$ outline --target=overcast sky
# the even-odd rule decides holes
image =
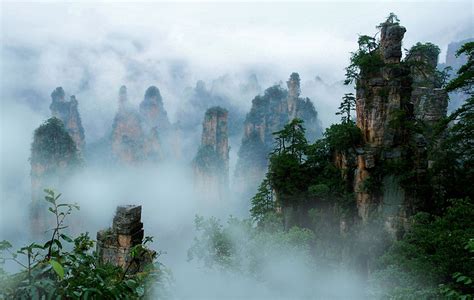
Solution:
[[[196,76],[218,76],[225,72],[235,72],[244,68],[254,68],[256,64],[265,67],[274,66],[286,73],[296,69],[305,72],[313,73],[317,70],[335,80],[343,75],[343,67],[347,64],[348,52],[354,49],[358,34],[375,34],[375,25],[391,12],[396,13],[407,30],[404,42],[407,47],[418,41],[429,41],[439,45],[444,50],[450,41],[473,36],[473,1],[432,1],[412,2],[402,1],[342,2],[338,1],[293,3],[289,2],[233,3],[145,3],[121,2],[97,4],[85,1],[81,3],[13,3],[7,2],[2,4],[2,43],[6,46],[28,46],[45,53],[52,47],[62,47],[65,52],[80,48],[91,49],[107,39],[115,39],[115,44],[109,45],[124,53],[137,49],[126,49],[133,46],[139,47],[141,58],[160,61],[167,60],[182,60],[190,65]]]
[[[233,3],[157,3],[109,2],[100,4],[89,1],[67,3],[24,3],[2,2],[1,25],[2,92],[9,94],[19,82],[24,87],[33,88],[42,94],[61,84],[71,93],[77,93],[84,85],[93,83],[98,90],[113,88],[114,94],[121,83],[131,81],[131,73],[146,84],[156,81],[166,85],[181,85],[176,79],[185,79],[192,82],[198,79],[211,80],[226,73],[253,72],[272,75],[261,79],[269,83],[286,79],[291,72],[298,71],[303,79],[319,75],[329,82],[343,79],[350,52],[355,49],[358,34],[375,34],[375,27],[391,12],[396,13],[407,30],[403,46],[408,47],[418,41],[438,44],[444,52],[449,42],[473,36],[473,1],[432,1],[412,2],[404,1],[342,2],[338,1],[293,3],[287,2]],[[93,76],[93,81],[84,80]],[[440,61],[444,60],[443,52]]]
[[[99,119],[111,121],[116,109],[116,99],[119,86],[126,83],[132,103],[138,103],[142,98],[146,87],[153,84],[159,86],[172,121],[181,100],[179,94],[184,87],[195,84],[196,80],[203,79],[209,84],[212,80],[225,74],[244,79],[251,73],[256,73],[261,85],[265,88],[276,82],[286,80],[291,72],[298,71],[304,83],[320,75],[327,84],[342,80],[350,55],[356,46],[358,34],[376,34],[375,27],[391,12],[396,13],[407,30],[403,46],[408,48],[418,41],[436,43],[442,50],[440,61],[444,60],[445,51],[448,43],[473,36],[473,1],[432,1],[314,2],[204,3],[194,2],[164,3],[102,2],[90,1],[59,3],[42,2],[35,3],[1,2],[1,50],[0,54],[1,70],[2,115],[8,113],[12,105],[22,105],[36,115],[26,119],[45,119],[49,114],[50,93],[56,86],[63,86],[67,94],[75,94],[79,101],[87,138],[103,136],[107,126],[93,121]],[[337,104],[326,105],[323,99],[313,99],[317,108],[337,107]],[[252,99],[243,99],[242,105],[247,109]],[[321,114],[333,115],[334,111],[320,111]],[[342,95],[334,95],[336,104]]]

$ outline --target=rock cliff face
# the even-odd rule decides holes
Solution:
[[[216,201],[223,201],[228,196],[229,160],[228,127],[228,111],[220,107],[214,107],[207,110],[204,117],[201,145],[196,156],[193,161],[194,177],[195,187],[197,192],[202,193],[205,198],[211,203],[216,203]]]
[[[166,114],[161,108],[163,108],[159,91],[155,88],[149,88],[140,107],[141,114],[132,108],[128,100],[126,86],[121,86],[119,93],[119,108],[114,120],[111,137],[111,150],[115,160],[121,163],[135,165],[147,161],[155,162],[161,159],[162,156],[159,135],[158,126],[169,126]]]
[[[440,87],[440,83],[436,79],[436,70],[438,63],[439,50],[436,46],[429,43],[425,44],[419,43],[411,48],[405,60],[413,66],[410,69],[410,74],[413,82],[412,85],[411,102],[414,107],[414,113],[415,119],[425,122],[429,126],[433,125],[446,115],[447,111],[447,101],[448,97],[446,91]]]
[[[62,87],[58,87],[53,91],[51,95],[52,101],[50,108],[52,116],[62,120],[66,129],[74,141],[79,151],[83,151],[85,144],[85,139],[84,130],[78,110],[78,102],[73,94],[70,98],[69,102],[65,100],[65,93]]]
[[[247,115],[244,124],[244,133],[239,153],[235,176],[237,189],[244,192],[247,196],[254,194],[257,186],[263,178],[267,168],[267,157],[273,146],[273,137],[272,133],[280,130],[289,122],[295,118],[299,118],[304,121],[304,125],[307,129],[307,137],[310,141],[314,141],[316,137],[320,136],[322,131],[320,122],[316,111],[312,102],[309,98],[300,98],[300,76],[296,73],[292,73],[287,83],[288,90],[282,88],[276,85],[265,90],[264,95],[255,97],[252,101],[252,106],[250,111]]]
[[[131,257],[131,251],[133,247],[142,244],[144,235],[143,224],[141,221],[141,206],[127,205],[129,206],[118,206],[113,221],[113,227],[97,232],[97,251],[100,264],[110,264],[121,267],[126,270],[128,274],[140,272],[147,263],[151,263],[154,253],[153,251],[145,251],[140,257],[134,258]]]
[[[445,91],[437,87],[434,78],[438,52],[429,44],[418,44],[412,48],[405,61],[401,61],[401,43],[406,29],[397,23],[381,23],[381,37],[379,47],[375,55],[379,55],[382,62],[381,67],[361,74],[357,82],[356,103],[357,125],[361,130],[364,142],[364,147],[358,150],[354,187],[359,215],[365,223],[375,211],[383,214],[386,218],[386,226],[394,235],[399,231],[398,226],[402,226],[407,217],[424,204],[420,202],[419,187],[416,191],[401,181],[397,169],[404,168],[415,171],[409,180],[411,185],[421,187],[427,168],[426,151],[426,140],[428,135],[417,133],[411,129],[413,125],[425,124],[429,127],[446,115],[447,95]]]
[[[49,188],[60,190],[61,186],[81,163],[80,156],[75,143],[64,127],[64,125],[60,119],[52,117],[35,130],[33,142],[31,148],[31,155],[30,159],[31,169],[31,190],[32,194],[31,221],[32,231],[34,235],[42,234],[46,229],[44,212],[46,211],[43,199],[44,195],[43,190]]]

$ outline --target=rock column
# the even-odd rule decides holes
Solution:
[[[127,205],[125,206],[118,206],[113,221],[112,227],[105,230],[102,230],[97,233],[97,251],[99,259],[99,263],[103,264],[107,264],[107,263],[127,269],[131,272],[136,272],[140,267],[141,263],[138,262],[132,266],[132,258],[130,254],[133,247],[141,244],[144,236],[143,224],[141,221],[141,216],[142,206]]]
[[[197,154],[193,161],[194,175],[195,189],[211,202],[222,201],[228,194],[229,162],[228,127],[228,111],[219,107],[214,107],[207,110],[204,118],[201,145]]]

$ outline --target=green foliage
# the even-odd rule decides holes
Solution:
[[[325,131],[324,135],[325,139],[328,144],[329,148],[334,151],[346,151],[349,149],[353,149],[358,146],[362,144],[362,135],[359,128],[355,124],[353,121],[348,121],[340,124],[333,124]]]
[[[346,71],[344,84],[348,85],[354,82],[358,85],[358,80],[362,77],[367,77],[374,73],[378,72],[384,64],[379,48],[379,42],[373,37],[366,35],[360,35],[358,41],[358,48],[356,52],[351,52],[350,63],[348,67],[346,67]],[[393,13],[390,14],[385,21],[375,28],[383,30],[390,25],[399,25],[399,18]]]
[[[370,74],[380,69],[384,64],[381,56],[378,50],[379,48],[378,42],[372,37],[365,35],[361,35],[363,36],[359,36],[358,44],[359,46],[357,51],[351,53],[350,64],[346,69],[346,72],[344,84],[348,85],[358,80],[361,76],[365,76]]]
[[[470,248],[465,245],[474,237],[474,205],[470,199],[457,199],[451,201],[451,205],[442,216],[434,216],[427,213],[420,213],[416,216],[412,227],[402,240],[395,242],[388,252],[380,259],[379,269],[374,275],[374,292],[379,293],[385,291],[391,297],[409,295],[418,291],[424,291],[427,295],[439,293],[438,285],[443,283],[443,288],[447,287],[464,294],[470,294],[474,292],[473,286],[469,280],[474,277],[474,262]],[[394,277],[400,278],[392,283]],[[461,276],[456,274],[463,274],[461,279],[457,279]]]
[[[45,190],[46,194],[45,199],[50,205],[49,210],[54,217],[56,226],[51,229],[51,239],[44,244],[32,243],[15,251],[11,250],[12,246],[9,242],[5,241],[0,242],[0,266],[8,260],[15,262],[23,269],[17,273],[8,274],[0,267],[0,299],[124,299],[141,299],[151,292],[152,287],[156,285],[160,290],[166,286],[170,276],[169,271],[159,263],[151,264],[145,267],[142,273],[130,274],[122,268],[108,264],[100,265],[93,249],[94,243],[86,232],[75,238],[70,237],[64,232],[67,228],[65,221],[66,217],[79,207],[74,204],[62,203],[58,201],[61,195],[57,195],[51,190]],[[145,251],[147,247],[143,244],[132,249],[132,258],[141,255],[140,253],[156,253],[152,251]],[[155,260],[155,255],[150,261]],[[149,241],[149,237],[145,242]]]
[[[439,47],[438,46],[434,44],[429,42],[425,43],[421,43],[419,42],[410,48],[410,49],[407,55],[408,56],[418,56],[425,59],[437,58],[441,51]]]
[[[291,203],[296,203],[303,199],[309,183],[309,175],[305,166],[301,164],[298,158],[288,153],[284,153],[279,155],[271,155],[269,170],[267,177],[276,191],[283,206],[287,206]]]
[[[270,214],[274,212],[276,208],[276,203],[273,191],[271,186],[267,178],[265,178],[260,185],[256,194],[251,200],[251,205],[250,214],[253,220],[258,224],[262,224],[266,217]]]
[[[271,154],[279,155],[286,154],[296,157],[300,163],[303,161],[305,151],[308,143],[305,137],[305,129],[303,126],[303,120],[295,118],[281,130],[273,133],[275,146]]]
[[[305,130],[303,126],[303,121],[299,119],[294,119],[280,131],[274,133],[275,139],[275,146],[270,157],[270,163],[269,170],[267,175],[268,181],[281,197],[282,205],[289,205],[288,201],[299,201],[294,199],[296,199],[306,192],[309,177],[304,166],[305,154],[307,150],[308,143],[305,137]],[[292,198],[289,200],[288,197]]]
[[[264,201],[269,191],[274,191],[278,201],[278,205],[282,207],[296,206],[304,204],[314,205],[331,200],[336,204],[342,205],[348,212],[353,206],[348,203],[346,195],[352,192],[352,186],[350,177],[345,178],[341,175],[341,171],[334,165],[333,158],[334,151],[339,151],[347,154],[355,149],[361,140],[360,130],[350,121],[332,126],[326,130],[325,138],[317,141],[311,146],[304,137],[304,128],[301,120],[295,119],[282,130],[275,133],[275,147],[270,157],[270,164],[264,184],[266,190],[260,190],[253,200],[251,209],[254,218],[263,218],[262,205],[268,202]],[[272,210],[277,208],[264,205]],[[346,173],[351,174],[350,169]]]
[[[440,287],[441,294],[447,297],[462,299],[474,299],[474,277],[467,275],[467,276],[460,272],[457,272],[452,275],[452,279],[456,284],[441,284]],[[474,238],[472,238],[466,243],[465,249],[471,253],[471,260],[474,260]]]
[[[341,119],[342,123],[346,123],[351,121],[351,114],[354,109],[355,111],[356,101],[356,100],[353,93],[346,93],[342,99],[342,101],[339,107],[339,109],[336,115],[341,115]]]
[[[316,185],[311,185],[308,189],[309,193],[313,196],[315,197],[319,197],[324,198],[328,196],[330,192],[330,188],[325,184],[314,184]]]

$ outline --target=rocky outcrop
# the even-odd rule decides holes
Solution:
[[[267,157],[273,146],[273,137],[272,133],[280,130],[289,122],[295,118],[303,119],[306,130],[307,137],[310,141],[314,141],[322,132],[321,125],[315,108],[310,98],[300,98],[300,76],[296,73],[292,73],[287,83],[288,90],[276,85],[265,90],[264,94],[255,97],[252,101],[252,106],[250,111],[247,115],[244,124],[244,132],[241,145],[235,174],[236,180],[235,179],[236,188],[247,196],[253,195],[258,185],[262,180],[267,168]]]
[[[394,158],[400,158],[400,151],[399,146],[402,141],[397,139],[401,134],[401,127],[391,125],[392,117],[398,114],[405,113],[405,109],[410,100],[412,82],[409,76],[409,70],[400,65],[401,53],[401,43],[406,29],[398,24],[384,23],[381,28],[381,36],[379,52],[373,55],[379,55],[383,63],[382,67],[367,74],[361,73],[360,78],[357,82],[356,103],[357,125],[361,130],[364,142],[364,149],[358,153],[356,174],[354,182],[358,212],[363,221],[367,221],[370,215],[383,201],[383,191],[376,186],[383,176],[378,174],[376,167],[380,165],[385,158],[385,154]],[[398,205],[402,205],[403,199],[399,199]],[[368,184],[375,182],[374,186]]]
[[[78,110],[78,102],[73,94],[68,102],[65,99],[65,93],[62,87],[58,87],[53,91],[51,95],[52,101],[50,108],[52,116],[61,119],[67,131],[74,141],[79,151],[83,151],[85,144],[85,139],[84,130]]]
[[[193,161],[194,176],[194,180],[196,191],[200,193],[212,203],[223,200],[228,196],[229,160],[228,127],[228,111],[220,107],[214,107],[207,110],[204,117],[201,144],[197,154]]]
[[[144,117],[133,108],[131,106],[128,100],[126,87],[122,86],[119,91],[119,108],[113,123],[111,138],[111,150],[115,160],[120,163],[135,165],[147,161],[155,162],[161,159],[162,155],[161,150],[161,146],[157,124],[163,124],[157,119],[164,114],[159,112],[158,97],[160,95],[153,92],[157,92],[153,88],[144,101],[146,104],[140,106]]]
[[[423,44],[419,42],[411,48],[405,60],[411,65],[410,72],[412,80],[412,85],[411,102],[413,105],[415,118],[420,121],[427,123],[427,125],[432,126],[447,114],[448,97],[446,91],[441,88],[441,84],[437,78],[438,75],[436,70],[438,63],[438,56],[440,52],[438,47],[430,43]]]
[[[148,250],[136,252],[140,254],[138,257],[132,257],[131,252],[134,247],[142,244],[144,236],[143,224],[141,221],[141,216],[142,206],[126,205],[128,206],[118,206],[113,221],[113,227],[97,232],[97,253],[100,264],[110,264],[121,267],[129,274],[137,273],[143,269],[145,265],[152,262],[155,252]]]
[[[34,235],[42,234],[48,228],[44,222],[45,220],[44,212],[46,212],[45,204],[42,200],[44,196],[43,190],[47,188],[52,189],[60,190],[65,181],[72,175],[74,171],[81,163],[81,159],[75,143],[64,127],[64,125],[60,119],[52,117],[35,130],[31,151],[30,161],[31,167],[31,191],[32,201],[31,214],[30,218],[32,227],[32,231]]]
[[[365,223],[375,211],[385,216],[387,229],[396,236],[398,228],[406,223],[406,218],[423,205],[419,189],[416,190],[409,186],[422,186],[427,167],[426,147],[429,134],[416,132],[413,127],[423,124],[429,128],[446,115],[447,93],[436,85],[435,71],[439,49],[431,44],[418,44],[413,47],[405,60],[401,61],[401,43],[406,29],[395,22],[381,23],[381,36],[379,48],[373,55],[380,55],[381,66],[368,72],[361,72],[360,77],[357,81],[356,105],[357,125],[361,130],[364,143],[363,148],[358,149],[354,185],[359,215]],[[399,175],[400,169],[409,169],[411,177],[402,179]]]

